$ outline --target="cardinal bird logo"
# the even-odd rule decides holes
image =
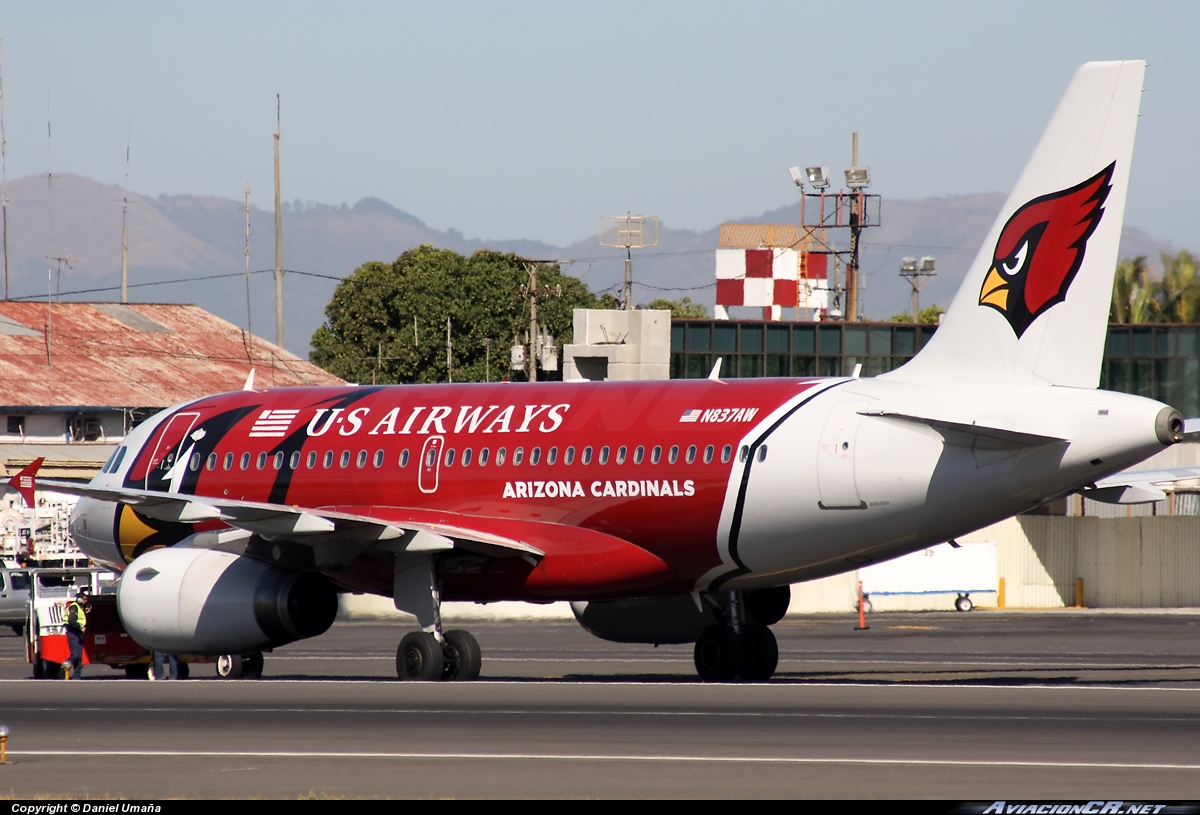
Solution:
[[[1019,339],[1035,319],[1054,305],[1066,299],[1066,293],[1082,264],[1088,239],[1097,227],[1104,212],[1103,205],[1110,191],[1115,161],[1089,179],[1073,187],[1035,198],[1018,209],[1005,224],[995,248],[992,264],[981,289],[979,303],[999,311],[1006,319]]]

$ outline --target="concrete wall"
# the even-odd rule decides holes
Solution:
[[[575,309],[573,319],[575,343],[564,347],[563,381],[587,379],[593,381],[619,381],[664,380],[669,378],[671,313],[665,310],[615,310]]]

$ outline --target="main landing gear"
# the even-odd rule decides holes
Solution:
[[[778,646],[776,638],[768,626],[779,621],[786,612],[791,593],[786,586],[780,589],[762,590],[751,593],[729,592],[722,597],[709,595],[708,599],[721,623],[706,627],[698,637],[694,651],[695,666],[700,679],[713,682],[726,682],[738,679],[750,682],[766,681],[772,677],[778,665]]]
[[[438,681],[466,681],[478,679],[481,667],[481,651],[475,638],[465,630],[442,631],[440,613],[440,587],[434,558],[426,555],[397,555],[394,578],[394,603],[398,609],[415,615],[423,630],[406,634],[397,649],[396,668],[398,677],[403,680]]]

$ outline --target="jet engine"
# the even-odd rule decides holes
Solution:
[[[320,573],[285,570],[256,560],[223,551],[174,547],[153,550],[134,559],[125,570],[118,591],[118,610],[126,631],[142,646],[164,652],[214,655],[249,652],[273,647],[324,633],[332,624],[338,607],[336,592],[327,578]]]
[[[721,623],[709,602],[702,603],[704,609],[698,609],[691,595],[681,595],[676,597],[610,601],[578,601],[570,603],[573,613],[582,627],[596,637],[614,642],[633,643],[674,644],[695,642],[706,627]],[[743,611],[747,620],[769,626],[783,618],[790,601],[790,586],[742,591]]]

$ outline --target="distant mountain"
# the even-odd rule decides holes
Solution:
[[[409,248],[428,243],[468,254],[484,247],[539,258],[572,261],[567,270],[596,291],[619,290],[624,278],[624,251],[599,246],[594,235],[562,247],[531,240],[476,240],[451,229],[443,232],[377,198],[366,198],[353,205],[286,204],[283,212],[286,347],[303,356],[337,282],[366,261],[390,261]],[[9,225],[10,293],[13,298],[46,296],[47,286],[74,300],[119,300],[122,189],[66,173],[54,176],[51,197],[44,176],[25,177],[9,183]],[[146,302],[192,302],[238,325],[247,326],[245,206],[240,200],[181,195],[151,198],[130,193],[128,211],[130,300]],[[864,231],[861,256],[864,314],[874,320],[908,309],[912,290],[898,274],[901,257],[934,255],[938,274],[921,292],[921,304],[948,304],[1005,198],[997,193],[911,201],[883,199],[882,226]],[[633,251],[636,302],[687,296],[712,308],[714,294],[714,250],[718,245],[719,227],[703,231],[678,230],[662,223],[657,247]],[[250,327],[259,335],[274,340],[274,252],[274,213],[251,207]],[[1124,229],[1121,256],[1146,255],[1156,262],[1159,252],[1175,249],[1136,228]],[[729,217],[731,222],[796,222],[796,207],[785,207],[753,216]],[[58,277],[59,264],[46,256],[70,257]],[[841,249],[849,236],[830,233]],[[55,270],[48,285],[47,266]]]

